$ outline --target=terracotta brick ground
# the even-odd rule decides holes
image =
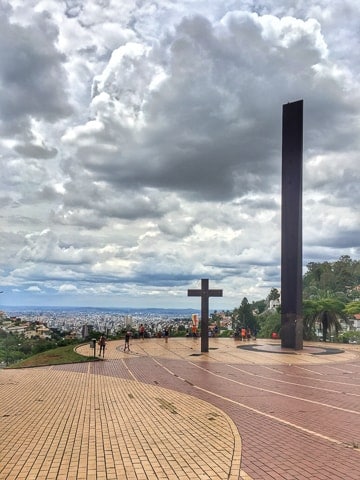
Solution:
[[[130,353],[123,353],[122,342],[109,342],[104,361],[95,363],[12,371],[0,371],[0,409],[1,427],[0,450],[0,479],[7,479],[209,479],[269,479],[358,480],[360,468],[360,346],[327,344],[326,348],[341,349],[336,355],[322,348],[322,344],[306,344],[301,352],[283,351],[276,342],[257,340],[256,344],[236,342],[232,339],[211,339],[209,353],[200,354],[200,340],[170,338],[167,344],[161,338],[132,341]],[[89,345],[84,345],[78,351],[89,355]]]

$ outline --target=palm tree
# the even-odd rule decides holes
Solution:
[[[352,301],[345,306],[345,312],[350,315],[359,314],[360,312],[360,301]]]
[[[305,339],[309,339],[314,334],[316,322],[319,322],[322,328],[323,341],[325,342],[329,331],[329,334],[333,328],[337,334],[342,329],[340,321],[342,319],[347,322],[347,318],[345,312],[345,304],[337,297],[333,296],[327,292],[325,295],[308,300],[304,300],[303,305],[304,333]]]

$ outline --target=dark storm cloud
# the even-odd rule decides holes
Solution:
[[[122,46],[113,56],[102,76],[95,83],[93,104],[99,128],[82,128],[80,137],[90,141],[78,148],[77,155],[86,169],[96,178],[125,190],[131,188],[154,187],[164,190],[175,190],[191,199],[223,200],[241,196],[253,191],[270,192],[274,183],[279,181],[281,138],[281,103],[303,95],[312,120],[305,124],[305,138],[310,139],[312,151],[332,148],[333,136],[329,134],[331,125],[341,125],[346,116],[354,114],[354,108],[348,99],[344,99],[341,81],[332,76],[326,60],[326,49],[317,23],[285,20],[265,19],[243,12],[227,13],[219,25],[213,25],[205,18],[198,16],[187,18],[178,25],[172,36],[168,35],[153,50],[134,44]],[[349,136],[339,127],[333,127],[338,129],[337,136],[341,143],[349,141]],[[150,87],[160,68],[164,77],[155,89]],[[135,119],[136,134],[127,123],[128,114]],[[90,137],[98,138],[96,144]]]
[[[67,100],[65,72],[62,65],[66,59],[55,47],[58,33],[58,29],[46,13],[34,15],[32,25],[22,26],[10,22],[8,17],[2,12],[0,16],[0,39],[1,43],[0,56],[0,83],[2,93],[0,97],[1,128],[7,132],[19,132],[22,122],[26,122],[28,117],[53,121],[60,117],[65,117],[71,113],[71,108]]]
[[[57,149],[53,148],[48,148],[44,146],[29,144],[28,145],[22,144],[23,145],[18,145],[14,148],[19,154],[25,157],[29,157],[41,159],[49,159],[55,157],[57,154]]]

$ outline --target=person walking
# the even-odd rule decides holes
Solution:
[[[169,328],[167,327],[165,327],[164,331],[165,343],[168,343],[169,332]]]
[[[98,342],[100,350],[99,351],[99,355],[101,358],[101,353],[103,357],[104,358],[106,342],[106,337],[103,335],[102,334]]]

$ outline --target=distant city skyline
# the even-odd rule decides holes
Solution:
[[[272,288],[280,288],[281,146],[282,105],[304,99],[303,244],[303,271],[309,262],[334,261],[344,254],[360,260],[360,117],[360,66],[358,55],[360,5],[359,1],[334,2],[315,0],[304,2],[240,0],[166,0],[117,2],[38,0],[2,0],[0,12],[0,85],[0,165],[1,169],[0,256],[0,305],[109,306],[198,308],[200,299],[186,297],[188,289],[198,289],[202,278],[209,278],[211,288],[223,289],[223,297],[210,299],[210,309],[234,309],[245,296],[250,302],[266,298]]]
[[[186,313],[190,314],[199,312],[201,309],[185,308],[165,308],[155,307],[151,308],[139,307],[140,308],[132,307],[92,307],[80,306],[76,307],[72,306],[55,306],[45,305],[41,306],[27,305],[18,306],[14,305],[8,305],[9,313],[18,312],[23,312],[32,313],[37,315],[40,313],[69,313],[73,312],[84,313],[102,314],[107,313],[126,314],[146,313],[144,314],[154,315],[158,313],[165,314],[163,315],[169,314],[173,315],[179,313]]]

